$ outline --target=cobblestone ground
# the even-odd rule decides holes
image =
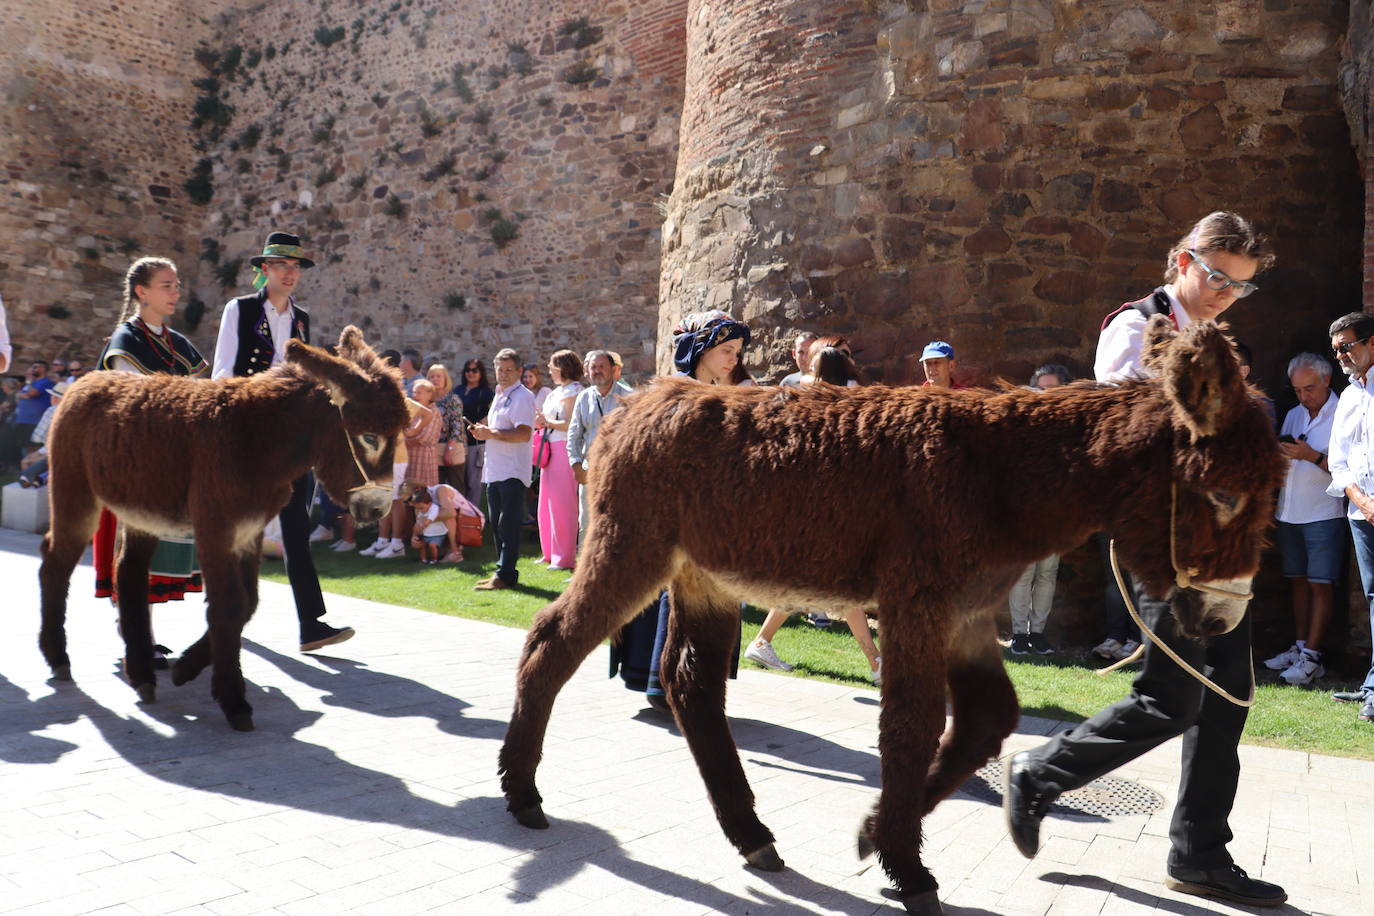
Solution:
[[[116,672],[120,649],[109,604],[91,599],[89,566],[77,570],[68,622],[75,683],[54,685],[37,650],[36,537],[0,531],[0,576],[6,599],[0,630],[0,913],[406,914],[431,910],[468,914],[872,913],[898,910],[879,895],[884,876],[854,858],[853,832],[877,794],[876,692],[744,671],[730,690],[728,712],[763,819],[774,831],[789,870],[775,875],[749,871],[721,836],[681,735],[606,674],[606,651],[595,652],[565,689],[554,712],[541,773],[551,830],[524,831],[505,814],[495,775],[523,632],[353,599],[330,598],[330,621],[356,626],[358,637],[314,658],[298,654],[290,590],[264,582],[261,609],[246,631],[243,659],[258,730],[232,733],[209,696],[208,676],[178,689],[163,681],[156,705],[142,706]],[[1179,752],[1175,741],[1118,772],[1164,795],[1166,808],[1150,816],[1051,818],[1041,856],[1026,862],[1005,837],[1000,808],[961,792],[926,821],[926,850],[949,914],[1101,914],[1241,912],[1245,909],[1173,894],[1160,884]],[[1243,866],[1290,889],[1289,913],[1374,914],[1374,867],[1363,842],[1374,819],[1374,763],[1246,747],[1233,850]],[[204,610],[198,599],[154,611],[157,639],[179,649],[199,635]],[[1008,749],[1033,746],[1060,723],[1027,719]]]

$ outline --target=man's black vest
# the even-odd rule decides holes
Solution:
[[[270,306],[265,288],[254,295],[237,298],[238,308],[238,343],[233,371],[235,376],[248,376],[267,370],[271,365],[275,350],[267,317],[266,309]],[[297,307],[293,307],[293,317],[290,337],[309,343],[309,315]]]
[[[1157,314],[1167,315],[1173,320],[1176,328],[1178,324],[1177,320],[1172,314],[1172,301],[1163,288],[1159,287],[1151,295],[1139,300],[1124,304],[1112,312],[1103,320],[1100,331],[1105,331],[1108,325],[1119,315],[1127,309],[1135,309],[1147,318]]]

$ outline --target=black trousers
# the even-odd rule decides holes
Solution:
[[[315,489],[314,473],[308,472],[292,482],[291,499],[279,515],[282,537],[284,563],[295,601],[302,637],[307,636],[309,627],[327,613],[310,549],[309,537],[311,529],[310,511]]]
[[[509,478],[504,480],[487,483],[486,488],[489,516],[498,552],[497,576],[508,585],[518,585],[519,575],[517,564],[519,558],[522,528],[526,512],[526,486],[519,478]]]
[[[1225,847],[1233,837],[1227,821],[1234,802],[1240,769],[1237,749],[1248,711],[1213,693],[1147,640],[1143,668],[1126,698],[1029,753],[1031,780],[1040,790],[1055,794],[1076,789],[1132,760],[1176,735],[1183,734],[1181,785],[1170,828],[1169,865],[1196,868],[1224,867],[1233,861]],[[1168,604],[1148,597],[1136,586],[1137,609],[1149,627],[1182,658],[1240,700],[1248,696],[1251,683],[1250,619],[1247,613],[1235,630],[1202,644],[1179,635]]]

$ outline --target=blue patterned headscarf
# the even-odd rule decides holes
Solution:
[[[734,320],[720,309],[687,315],[674,329],[674,365],[681,372],[690,375],[695,371],[703,354],[709,349],[734,339],[740,339],[744,348],[749,345],[751,337],[749,327],[745,324]]]

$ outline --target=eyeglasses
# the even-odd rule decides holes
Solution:
[[[1353,348],[1366,342],[1371,338],[1367,337],[1333,346],[1333,353],[1338,356],[1343,356],[1348,355]]]
[[[1211,267],[1194,251],[1190,249],[1186,251],[1196,264],[1200,266],[1206,274],[1205,285],[1214,291],[1235,290],[1234,294],[1237,299],[1244,298],[1257,291],[1259,287],[1252,282],[1232,280],[1226,274]]]
[[[480,373],[480,368],[474,367],[467,367],[463,370],[465,374],[467,373]]]

